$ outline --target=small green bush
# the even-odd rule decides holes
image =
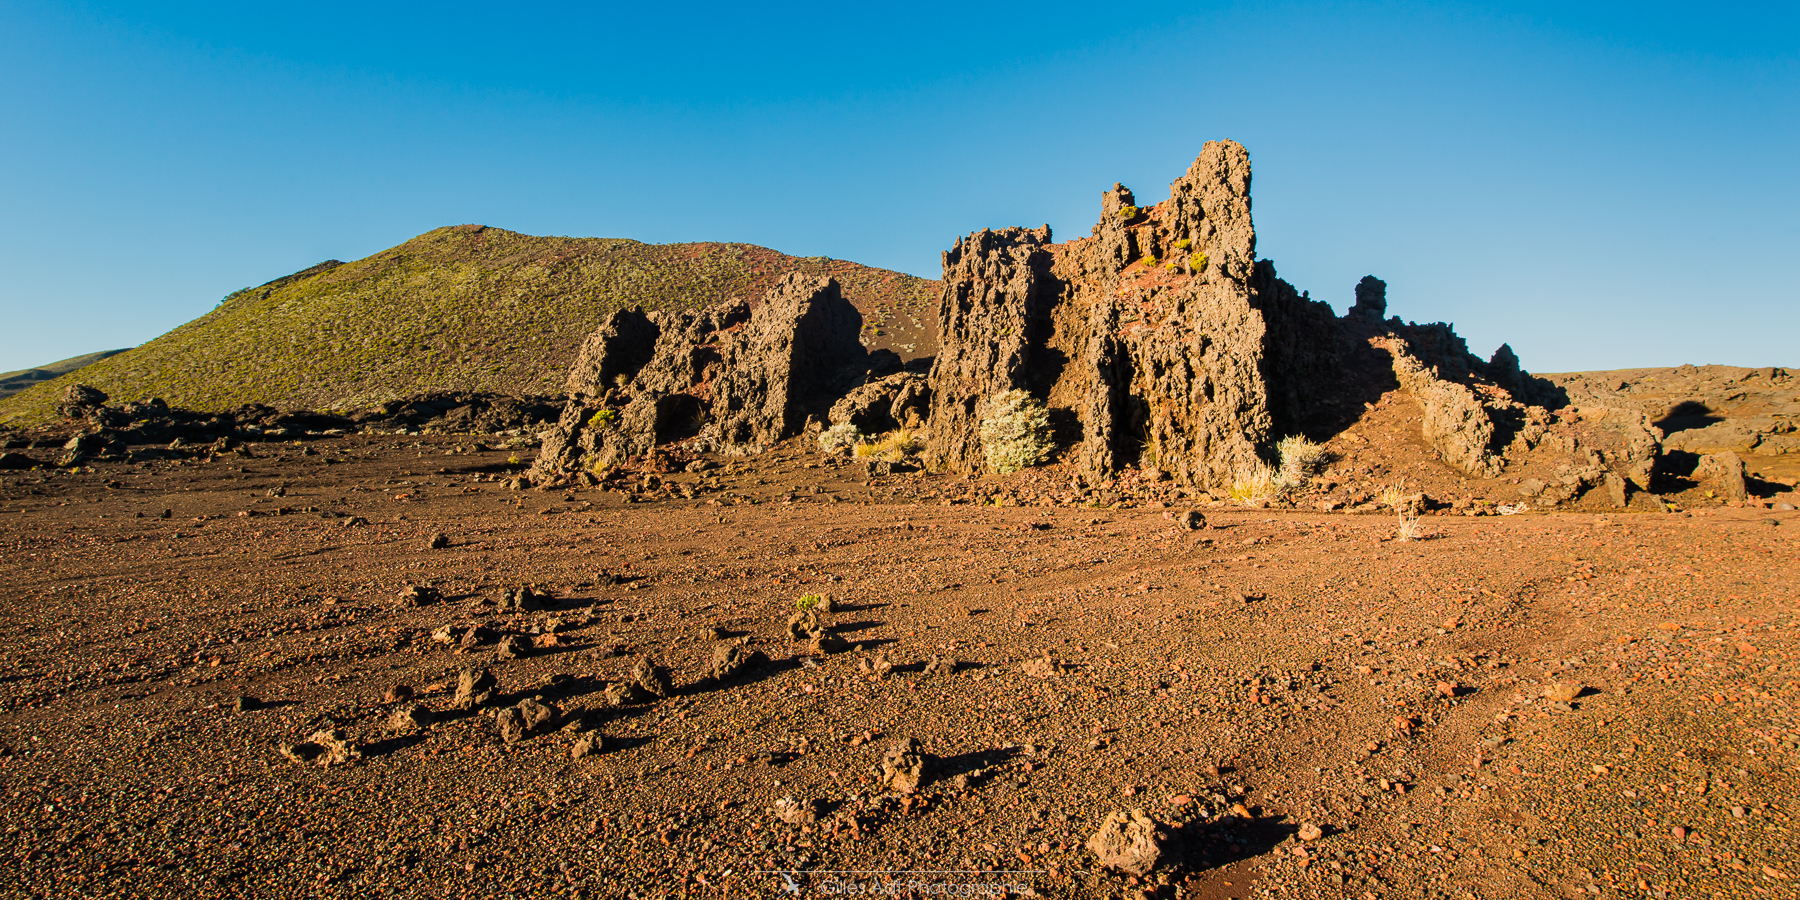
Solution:
[[[1153,254],[1147,254],[1144,258],[1144,265],[1148,268],[1154,268],[1157,263],[1157,257]]]
[[[618,418],[618,414],[615,410],[609,409],[602,409],[595,412],[589,419],[587,423],[588,427],[597,428],[602,428],[606,427],[612,423]]]
[[[1002,392],[989,398],[979,431],[987,464],[997,474],[1007,474],[1040,464],[1048,459],[1054,447],[1047,409],[1044,403],[1023,391],[1014,389]]]
[[[1174,246],[1179,250],[1188,250],[1191,245],[1191,240],[1184,238],[1176,241]]]
[[[1139,207],[1132,205],[1122,206],[1119,211],[1119,215],[1122,220],[1129,220],[1136,217],[1140,211]]]
[[[805,594],[798,599],[795,604],[797,611],[803,612],[818,606],[824,602],[824,597],[816,594]]]
[[[1192,271],[1196,273],[1200,273],[1204,271],[1208,264],[1209,260],[1206,254],[1202,253],[1199,253],[1189,256],[1189,266]]]

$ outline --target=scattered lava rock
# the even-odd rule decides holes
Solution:
[[[425,704],[413,701],[403,703],[392,711],[388,720],[388,730],[401,733],[410,733],[429,727],[435,720],[435,713]]]
[[[505,611],[541,611],[553,608],[554,600],[547,595],[538,593],[532,586],[527,585],[507,593],[500,604],[500,608]]]
[[[490,670],[463,669],[459,675],[458,684],[452,703],[455,708],[463,710],[471,710],[481,707],[491,700],[498,686],[497,681]]]
[[[764,655],[759,651],[746,651],[741,644],[733,642],[719,644],[714,647],[710,670],[712,678],[716,681],[723,682],[743,671],[758,664],[764,660]]]
[[[436,602],[442,598],[439,592],[433,587],[422,585],[409,585],[399,593],[403,605],[407,607],[422,607]]]
[[[604,748],[604,740],[602,734],[597,731],[589,731],[580,734],[571,749],[571,758],[578,759],[600,754]]]
[[[304,742],[297,744],[280,744],[277,750],[285,757],[296,762],[315,762],[322,767],[352,762],[363,758],[360,750],[345,733],[337,729],[324,729],[316,732]]]
[[[912,737],[902,738],[891,750],[885,753],[879,765],[879,783],[889,789],[902,794],[913,794],[925,779],[927,759],[918,740]]]
[[[774,804],[772,811],[777,819],[791,825],[811,825],[816,823],[822,814],[824,805],[818,798],[800,802],[790,796],[782,798]]]
[[[1162,859],[1169,834],[1161,825],[1148,817],[1140,809],[1129,812],[1116,812],[1109,814],[1095,834],[1091,836],[1086,845],[1099,859],[1102,865],[1133,876],[1141,877],[1153,870]]]
[[[666,670],[654,664],[650,657],[641,657],[631,672],[636,683],[643,691],[660,698],[668,697],[672,689]]]
[[[531,640],[528,636],[520,635],[506,635],[500,640],[496,652],[497,657],[501,659],[510,659],[523,658],[531,655],[534,648]]]

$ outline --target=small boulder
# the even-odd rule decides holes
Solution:
[[[632,677],[643,691],[660,698],[668,698],[672,689],[666,670],[654,664],[650,657],[641,657],[632,671]]]
[[[422,585],[409,585],[400,592],[401,604],[407,607],[422,607],[436,602],[442,598],[439,592],[433,587]]]
[[[533,642],[528,636],[520,635],[506,635],[500,640],[496,652],[497,657],[501,659],[511,659],[528,657],[533,651]]]
[[[535,733],[545,730],[555,718],[557,714],[555,707],[544,703],[535,698],[528,698],[519,702],[514,708],[521,712],[526,730],[531,733]]]
[[[412,687],[403,683],[391,685],[385,692],[381,700],[386,703],[395,703],[411,700],[414,696],[415,692]]]
[[[960,665],[958,661],[952,658],[934,655],[925,666],[922,673],[927,676],[949,676],[955,674]]]
[[[503,598],[499,608],[505,611],[520,611],[525,612],[540,611],[552,608],[555,602],[547,595],[538,593],[532,586],[527,585],[509,592]]]
[[[879,784],[898,793],[911,794],[917,790],[926,777],[926,757],[917,738],[905,737],[885,753],[879,765]]]
[[[879,679],[884,679],[891,675],[894,669],[894,665],[884,652],[879,651],[872,656],[862,658],[858,663],[858,669],[862,674]]]
[[[652,697],[634,682],[613,682],[605,688],[603,696],[608,706],[617,707],[632,705],[648,702]]]
[[[1726,451],[1708,455],[1702,458],[1694,470],[1693,477],[1717,496],[1727,500],[1741,501],[1747,498],[1746,469],[1742,458],[1734,452]]]
[[[579,735],[571,749],[571,758],[580,759],[601,753],[604,748],[604,742],[602,734],[597,731],[588,731]]]
[[[428,727],[435,721],[435,714],[430,708],[419,702],[405,702],[395,708],[389,717],[387,724],[389,730],[400,733],[411,733]]]
[[[816,607],[809,607],[798,611],[787,620],[786,627],[791,639],[795,641],[809,640],[820,634],[823,630]]]
[[[1136,877],[1143,877],[1153,870],[1162,859],[1168,837],[1166,829],[1139,810],[1128,812],[1115,812],[1108,815],[1097,832],[1085,844],[1098,858],[1102,865]]]
[[[362,755],[359,748],[343,731],[336,729],[326,729],[315,732],[307,741],[321,750],[315,760],[323,767],[351,762],[362,759]]]
[[[1063,667],[1060,662],[1051,658],[1047,652],[1042,656],[1025,661],[1021,666],[1021,671],[1028,676],[1042,679],[1046,679],[1058,674],[1062,671]]]
[[[737,642],[717,644],[714,648],[710,670],[712,678],[716,681],[722,682],[759,663],[766,657],[759,651],[747,651]]]
[[[773,806],[772,811],[777,819],[789,825],[811,825],[816,823],[822,814],[823,803],[816,799],[798,801],[790,796],[778,800]]]
[[[1188,510],[1177,514],[1173,517],[1179,529],[1186,531],[1194,531],[1203,529],[1207,527],[1205,516],[1197,510]]]
[[[261,700],[251,696],[245,695],[235,698],[233,705],[234,711],[241,713],[251,711],[262,708],[263,704]]]
[[[1581,685],[1570,682],[1556,682],[1546,686],[1544,690],[1544,696],[1553,703],[1569,703],[1579,697],[1583,689]]]
[[[483,625],[473,625],[463,632],[458,645],[464,649],[471,649],[494,641],[498,636],[497,632]]]
[[[823,631],[813,636],[809,646],[809,652],[814,655],[827,655],[844,652],[850,647],[845,640],[833,632],[827,631]]]
[[[481,707],[490,701],[498,686],[497,681],[491,672],[485,669],[465,669],[460,672],[456,691],[451,705],[460,710],[470,710]]]
[[[1319,840],[1324,834],[1323,829],[1315,823],[1308,822],[1302,824],[1297,831],[1297,836],[1301,841],[1308,842]]]
[[[433,550],[447,548],[450,544],[450,540],[446,534],[439,532],[434,534],[428,539],[427,548]]]
[[[516,707],[501,709],[495,718],[496,729],[501,739],[505,744],[512,745],[525,739],[527,732],[524,714]]]

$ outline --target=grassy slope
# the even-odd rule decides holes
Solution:
[[[0,374],[0,397],[9,396],[34,384],[60,376],[120,353],[129,348],[90,353],[27,369]]]
[[[908,357],[935,352],[917,337],[935,333],[936,282],[843,261],[792,257],[754,245],[709,243],[654,245],[620,239],[533,237],[479,225],[438,229],[368,258],[334,267],[325,265],[232,295],[215,310],[133,350],[92,364],[72,378],[103,389],[119,401],[156,397],[197,409],[222,409],[248,402],[319,409],[353,409],[432,389],[557,394],[579,344],[613,309],[639,302],[647,309],[695,307],[738,296],[755,300],[784,273],[796,270],[836,276],[869,324],[864,337],[871,347],[892,346]],[[0,400],[0,421],[21,424],[45,420],[68,376]]]

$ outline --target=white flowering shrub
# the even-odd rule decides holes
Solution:
[[[1047,409],[1044,403],[1023,391],[1014,389],[997,394],[988,399],[979,428],[979,433],[988,466],[996,473],[1007,474],[1043,463],[1048,459],[1054,447]]]

